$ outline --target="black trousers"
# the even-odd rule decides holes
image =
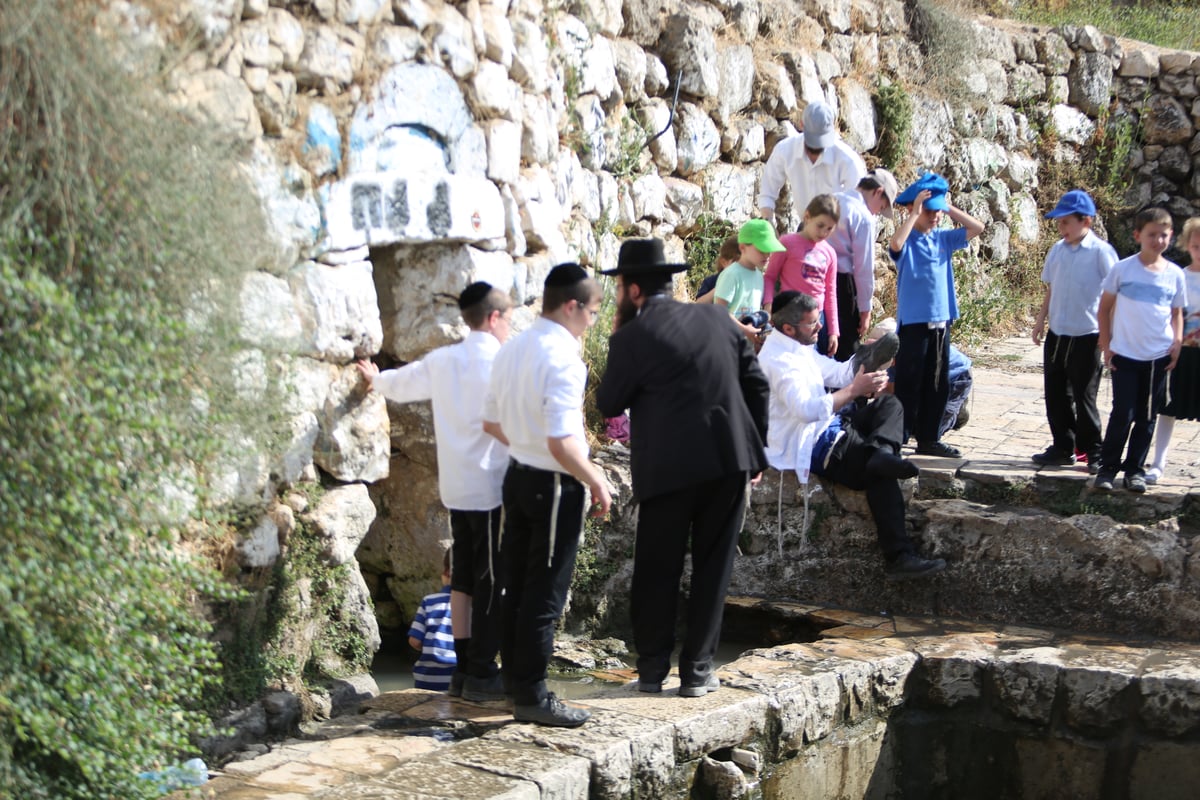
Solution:
[[[1077,449],[1091,457],[1099,455],[1101,444],[1100,418],[1097,406],[1097,395],[1102,372],[1102,361],[1098,346],[1098,333],[1074,337],[1058,335],[1048,330],[1044,344],[1044,390],[1046,411],[1054,448],[1069,455]]]
[[[859,341],[858,327],[859,323],[859,313],[857,305],[857,287],[853,273],[837,272],[837,293],[839,330],[839,342],[835,358],[839,361],[845,361],[852,357]]]
[[[640,503],[631,594],[631,612],[639,678],[646,682],[660,682],[667,677],[676,640],[675,633],[680,583],[689,542],[692,556],[691,587],[687,603],[685,635],[679,661],[679,672],[682,683],[696,686],[707,681],[712,671],[712,662],[719,641],[723,610],[738,538],[744,519],[748,474],[739,472],[644,500]]]
[[[553,646],[555,626],[562,612],[572,576],[582,528],[586,491],[580,482],[567,474],[523,466],[514,461],[510,463],[503,485],[505,520],[501,546],[507,572],[504,582],[502,656],[505,686],[517,706],[541,703],[547,693],[545,681]]]
[[[949,323],[943,328],[930,328],[925,322],[900,326],[898,333],[900,345],[895,364],[895,394],[904,408],[904,433],[903,442],[913,435],[919,444],[933,444],[939,440],[939,427],[949,395],[949,355],[950,327]]]
[[[846,435],[835,446],[824,476],[851,489],[864,491],[877,531],[878,540],[885,559],[891,561],[905,553],[916,552],[905,526],[905,503],[898,479],[877,476],[867,468],[867,461],[879,449],[898,455],[903,431],[904,411],[900,401],[894,395],[882,395],[873,401],[851,412],[843,424]]]
[[[1152,361],[1135,360],[1114,354],[1112,358],[1112,407],[1102,446],[1100,473],[1112,476],[1123,469],[1127,476],[1144,475],[1144,465],[1153,438],[1157,415],[1165,402],[1168,356]],[[1127,442],[1129,446],[1123,462],[1121,457]]]
[[[501,508],[488,511],[450,510],[452,542],[451,557],[451,589],[472,597],[470,629],[468,633],[470,641],[467,653],[457,653],[459,672],[487,679],[499,672],[495,660],[501,644],[501,603],[502,585],[498,577],[504,574],[499,551]],[[455,631],[456,638],[462,638],[460,632]]]

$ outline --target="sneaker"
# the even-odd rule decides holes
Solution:
[[[916,454],[946,458],[959,458],[963,455],[960,450],[941,441],[936,441],[931,443],[918,443],[916,447]]]
[[[720,687],[720,682],[715,674],[710,674],[708,679],[705,683],[698,685],[691,685],[685,684],[681,685],[678,692],[679,696],[692,698],[697,697],[702,697],[708,693],[717,691]]]
[[[1110,491],[1114,488],[1115,475],[1105,473],[1101,473],[1096,476],[1093,486],[1095,490]]]
[[[447,691],[449,696],[454,697],[461,697],[463,692],[463,687],[467,676],[466,673],[457,671],[452,674],[449,688]]]
[[[1144,482],[1148,485],[1156,485],[1162,476],[1162,470],[1152,466],[1146,470],[1144,477]]]
[[[557,698],[554,693],[548,693],[540,703],[531,705],[514,705],[513,718],[519,722],[528,722],[542,725],[560,727],[577,727],[584,724],[591,717],[591,712],[579,707],[565,704]]]
[[[480,678],[472,675],[468,675],[463,686],[462,693],[463,699],[475,702],[487,702],[507,699],[501,674],[498,673],[488,678]]]
[[[1147,489],[1147,482],[1144,476],[1140,474],[1125,475],[1123,485],[1126,490],[1136,493],[1145,493]]]
[[[1076,463],[1075,454],[1067,453],[1052,445],[1042,452],[1033,455],[1031,459],[1034,463],[1040,466],[1070,466]]]
[[[1087,463],[1087,470],[1089,474],[1094,475],[1099,474],[1101,466],[1099,455],[1089,457]]]
[[[894,359],[898,351],[900,344],[898,336],[894,333],[887,333],[869,344],[860,344],[852,356],[852,373],[857,374],[860,367],[866,372],[876,372],[883,368]]]
[[[886,577],[891,580],[902,580],[927,577],[945,571],[947,564],[943,558],[925,559],[914,553],[904,553],[886,566]]]
[[[639,679],[636,685],[637,691],[645,693],[661,693],[663,687],[661,681],[652,681]]]

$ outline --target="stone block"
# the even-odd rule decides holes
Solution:
[[[1129,800],[1191,800],[1195,796],[1196,788],[1200,783],[1200,745],[1195,743],[1151,742],[1142,744],[1137,750],[1130,773],[1129,788]]]
[[[988,669],[989,677],[1000,707],[1007,713],[1019,719],[1045,724],[1049,722],[1062,666],[1057,648],[1036,648],[1011,654],[1007,653],[998,655]]]
[[[542,800],[587,800],[590,777],[591,765],[587,759],[532,745],[507,742],[492,738],[480,738],[463,742],[441,751],[435,760],[488,771],[507,777],[536,783],[540,790]]]

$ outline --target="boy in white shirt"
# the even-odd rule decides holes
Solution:
[[[503,699],[505,695],[495,659],[501,642],[500,610],[501,578],[499,551],[501,487],[508,460],[507,447],[483,431],[483,401],[496,354],[509,335],[512,305],[508,295],[484,282],[473,283],[464,290],[457,303],[470,332],[462,342],[436,349],[420,360],[381,373],[375,364],[366,360],[355,363],[371,389],[378,390],[386,399],[399,403],[431,400],[439,469],[439,494],[444,505],[449,509],[452,541],[451,578],[451,616],[458,667],[451,680],[449,692],[473,700]]]
[[[1113,403],[1101,451],[1101,463],[1093,488],[1111,491],[1118,471],[1125,470],[1124,488],[1137,493],[1146,492],[1144,464],[1153,437],[1156,417],[1164,403],[1167,372],[1175,366],[1182,345],[1183,313],[1187,298],[1183,270],[1161,256],[1170,243],[1173,224],[1169,213],[1161,208],[1147,208],[1135,215],[1134,236],[1142,251],[1115,264],[1103,284],[1099,312],[1099,345],[1111,374]],[[1128,450],[1122,462],[1127,440]]]

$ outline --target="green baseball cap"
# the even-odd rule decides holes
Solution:
[[[754,246],[763,253],[785,252],[786,248],[781,244],[771,224],[763,219],[752,219],[744,224],[740,229],[738,235],[738,243],[747,244]]]

